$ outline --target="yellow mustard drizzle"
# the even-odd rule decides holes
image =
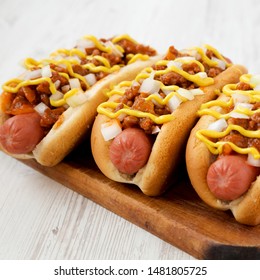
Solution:
[[[161,98],[157,95],[153,94],[149,95],[145,100],[153,100],[160,104],[161,105],[167,105],[169,101],[173,96],[177,96],[182,102],[184,102],[188,101],[188,99],[181,95],[177,92],[174,91],[170,93],[164,98]]]
[[[164,70],[155,70],[151,67],[146,68],[136,76],[135,81],[139,83],[146,79],[154,76],[158,76],[163,75],[170,72],[174,72],[179,74],[188,80],[194,83],[200,87],[208,86],[214,83],[214,79],[209,77],[203,77],[199,75],[199,73],[193,75],[181,69],[174,65],[168,66],[169,61],[170,60],[160,60],[154,64],[158,66],[167,66]],[[123,109],[119,109],[116,113],[112,111],[118,106],[118,102],[112,102],[108,101],[103,103],[98,106],[97,111],[99,114],[103,114],[110,118],[117,118],[123,114],[140,118],[149,117],[155,124],[161,124],[165,123],[174,119],[173,114],[162,115],[158,117],[150,113],[138,111],[129,107],[128,108],[125,104]],[[174,85],[166,86],[160,81],[160,90],[170,90],[172,91],[163,98],[155,94],[150,94],[145,100],[152,100],[156,101],[159,105],[167,105],[169,101],[174,95],[178,97],[183,103],[189,100],[177,92],[180,87]],[[126,89],[131,87],[132,82],[126,82],[114,87],[108,94],[109,97],[116,95],[120,96],[124,95]],[[178,57],[173,61],[179,62],[183,64],[188,64],[195,63],[200,67],[201,73],[205,73],[205,69],[202,63],[194,58],[191,57],[188,59],[184,57]],[[201,54],[201,59],[209,65],[213,65],[216,66],[216,63],[211,63],[212,61],[206,56],[201,48],[196,48],[203,56]],[[226,61],[217,50],[209,46],[206,46],[213,51],[216,57],[226,62]],[[231,65],[227,63],[227,67]]]
[[[78,56],[80,58],[84,58],[86,57],[85,53],[78,49],[74,48],[72,49],[60,49],[54,52],[49,56],[52,58],[54,58],[59,55],[63,55],[71,57],[76,56]]]
[[[259,131],[252,131],[246,130],[240,126],[236,125],[229,125],[225,131],[221,132],[212,131],[208,130],[201,130],[197,131],[196,136],[199,139],[206,144],[208,148],[212,154],[217,155],[222,153],[223,147],[226,143],[227,144],[236,152],[240,154],[247,154],[251,153],[255,159],[259,159],[260,158],[260,154],[256,148],[254,147],[241,148],[236,145],[233,143],[228,141],[226,142],[220,141],[214,142],[209,139],[216,138],[221,138],[227,136],[232,130],[236,130],[237,131],[244,136],[249,137],[256,138],[260,138],[260,134]]]
[[[114,86],[114,87],[111,91],[107,92],[107,96],[110,97],[116,95],[120,95],[121,97],[124,93],[124,89],[131,86],[132,82],[130,81],[124,81],[120,83],[116,86]]]
[[[164,70],[160,70],[156,71],[155,75],[158,76],[168,73],[173,71],[174,72],[179,74],[189,81],[193,82],[199,86],[206,86],[210,85],[214,83],[214,79],[209,77],[203,78],[201,77],[197,74],[190,74],[183,70],[173,65]]]
[[[192,49],[196,50],[201,57],[202,60],[210,66],[215,67],[219,64],[216,61],[212,61],[211,59],[206,56],[206,54],[203,50],[203,48],[197,47],[193,47]],[[217,58],[225,62],[227,67],[229,67],[231,64],[227,62],[227,60],[220,54],[218,50],[213,47],[209,45],[206,44],[202,46],[208,50],[212,51],[216,57]]]
[[[219,132],[207,129],[202,129],[197,131],[196,137],[206,144],[211,153],[216,155],[222,153],[223,147],[226,143],[236,152],[240,154],[252,154],[255,159],[259,159],[260,155],[259,151],[254,147],[241,148],[231,142],[218,141],[214,142],[214,139],[222,138],[226,136],[233,130],[237,131],[242,135],[249,138],[260,138],[260,130],[247,130],[242,127],[238,125],[228,124],[227,128],[223,131]],[[224,114],[220,113],[217,108],[221,108],[223,109],[228,108],[234,104],[232,94],[237,93],[248,97],[250,103],[260,102],[260,96],[259,91],[249,90],[244,91],[242,90],[236,90],[236,84],[231,84],[223,87],[223,93],[231,98],[226,102],[221,100],[217,100],[211,101],[202,105],[198,113],[200,116],[204,115],[208,115],[212,116],[216,119],[227,119],[231,118],[230,113]],[[257,113],[260,113],[260,109],[252,110],[238,105],[232,112],[240,113],[249,117]],[[241,76],[240,81],[246,82],[250,81],[248,80],[249,74],[244,74],[246,75]]]
[[[198,65],[200,69],[201,72],[204,72],[205,70],[205,69],[202,63],[195,59],[192,59],[188,60],[188,63],[194,63]],[[186,61],[185,58],[180,57],[175,59],[176,62],[180,62],[184,64],[187,63],[187,59]],[[163,65],[162,63],[161,65]]]
[[[139,82],[140,81],[150,77],[151,72],[152,74],[153,69],[150,67],[149,67],[145,69],[136,76],[135,81]]]
[[[111,52],[111,48],[107,46],[106,46],[99,41],[95,36],[91,35],[87,35],[83,37],[83,39],[87,39],[93,42],[95,46],[95,47],[104,52],[108,52],[107,53]]]
[[[217,119],[223,118],[227,120],[229,117],[230,119],[230,113],[223,114],[219,112],[214,108],[211,108],[214,106],[224,108],[229,108],[232,104],[233,106],[233,100],[231,97],[228,102],[227,102],[220,100],[216,100],[210,101],[202,105],[198,113],[199,116],[206,115],[210,115],[216,118]],[[238,107],[231,112],[233,112],[240,113],[249,116],[249,117],[255,114],[260,112],[260,109],[254,110],[250,110],[250,109],[239,106],[236,106]],[[257,100],[260,96],[258,96],[258,98],[252,100]],[[255,101],[251,102],[252,103]]]
[[[163,75],[170,72],[174,72],[179,74],[185,78],[186,79],[198,85],[199,86],[206,86],[210,85],[214,83],[214,79],[209,77],[204,78],[199,75],[199,73],[193,75],[181,69],[174,65],[172,65],[163,70],[159,70],[155,71],[155,75],[158,76]],[[182,64],[187,64],[196,63],[199,67],[201,71],[202,72],[206,71],[202,63],[197,60],[193,59],[185,60],[185,58],[179,57],[181,58],[176,58],[175,61],[180,62],[184,63]],[[158,62],[157,61],[156,65],[161,66],[165,66],[170,62],[167,60],[162,60]]]
[[[92,56],[86,55],[82,50],[75,48],[70,49],[60,49],[52,53],[49,58],[37,61],[32,58],[25,59],[24,64],[25,68],[29,71],[32,71],[35,67],[42,68],[47,65],[52,64],[63,67],[65,66],[69,74],[61,72],[58,74],[69,80],[71,78],[77,78],[86,86],[87,90],[90,86],[84,76],[74,72],[72,66],[79,64],[81,59],[85,59],[90,60],[95,59],[104,65],[97,66],[93,63],[88,63],[80,66],[88,70],[92,73],[104,72],[109,74],[117,71],[124,65],[115,65],[111,67],[109,60],[104,57],[98,55]],[[12,79],[3,84],[2,89],[7,92],[17,93],[20,88],[24,86],[37,85],[43,82],[48,82],[51,93],[54,94],[57,92],[56,87],[49,77],[44,77],[31,80]],[[139,44],[127,34],[122,34],[124,35],[117,36],[112,39],[110,45],[106,46],[93,35],[87,35],[82,38],[92,41],[96,48],[103,52],[111,53],[113,51],[112,47],[113,47],[123,54],[124,50],[121,46],[116,44],[121,40],[126,39],[136,44]],[[64,94],[63,99],[55,100],[50,100],[51,105],[57,107],[65,105],[67,98],[75,94],[78,90],[73,89]],[[133,55],[129,54],[131,56],[128,64],[132,63],[139,59],[144,60],[150,59],[148,55],[137,54]]]
[[[8,81],[4,84],[3,89],[8,92],[15,93],[17,93],[20,88],[24,86],[31,85],[37,85],[45,81],[47,81],[48,82],[50,86],[50,90],[53,95],[56,91],[56,88],[54,84],[51,80],[50,78],[46,77],[42,78],[38,78],[38,79],[24,81],[19,79],[12,79]],[[16,86],[14,87],[12,86],[8,86],[13,83],[16,83]]]
[[[134,54],[136,55],[132,54],[129,54],[125,57],[127,57],[128,60],[129,58],[128,63],[129,64],[131,64],[137,61],[138,60],[146,60],[150,57],[148,55],[140,54]]]
[[[173,119],[172,115],[165,115],[157,116],[153,114],[136,110],[134,110],[130,108],[124,104],[124,108],[114,112],[110,110],[107,110],[107,108],[114,109],[118,106],[118,102],[112,102],[108,101],[101,104],[98,108],[98,113],[103,114],[107,116],[112,119],[117,118],[122,114],[126,114],[132,116],[134,116],[140,118],[150,118],[154,123],[158,124],[162,124],[166,122],[170,121]]]
[[[245,95],[249,97],[250,98],[250,102],[255,102],[259,101],[260,95],[260,90],[249,90],[245,91],[241,90],[236,90],[236,84],[228,84],[223,87],[223,93],[228,96],[232,96],[232,94],[237,93]],[[241,78],[240,81],[242,80]]]
[[[254,94],[260,94],[260,88],[259,90],[260,80],[260,75],[245,74],[240,77],[240,81],[248,84],[254,89]],[[257,87],[257,88],[254,87],[258,86]]]
[[[251,84],[249,83],[252,76],[252,74],[248,73],[247,74],[243,74],[240,78],[240,82],[243,82],[247,84]]]

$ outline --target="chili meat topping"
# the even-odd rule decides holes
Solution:
[[[85,91],[91,86],[101,79],[113,72],[130,63],[134,62],[138,59],[145,60],[152,56],[156,55],[156,51],[151,47],[140,44],[127,35],[123,35],[109,39],[102,39],[98,40],[93,36],[87,36],[81,39],[73,49],[61,49],[50,55],[50,58],[39,61],[29,58],[24,61],[26,72],[19,78],[10,80],[3,85],[3,92],[1,98],[1,108],[3,112],[11,116],[21,114],[33,112],[38,104],[44,104],[44,110],[41,114],[41,126],[48,132],[57,121],[59,117],[70,105],[67,101],[72,96]]]
[[[260,138],[255,138],[247,137],[235,130],[231,130],[229,134],[224,137],[218,139],[218,141],[226,142],[230,142],[241,148],[245,148],[254,147],[260,152]],[[246,130],[253,131],[258,131],[260,128],[260,112],[253,113],[249,118],[236,118],[230,117],[227,121],[228,124],[233,125],[238,125]],[[252,91],[253,89],[248,83],[241,82],[236,85],[236,90],[248,91]],[[223,146],[222,154],[227,155],[235,153],[228,143]],[[252,111],[257,111],[260,107],[260,102],[255,102],[257,103],[252,104]],[[234,105],[227,108],[227,112],[234,110]]]
[[[212,51],[210,48],[205,50],[204,55],[200,55],[201,50],[197,52],[194,50],[188,50],[178,51],[173,45],[169,49],[162,62],[157,63],[147,70],[152,76],[153,82],[151,86],[156,88],[156,83],[160,84],[159,89],[154,89],[154,93],[148,90],[143,88],[142,83],[144,83],[145,79],[137,77],[135,82],[124,90],[120,97],[116,101],[118,104],[114,110],[116,112],[126,108],[132,111],[136,111],[148,113],[158,117],[171,114],[174,109],[169,105],[172,103],[162,102],[157,102],[158,99],[165,100],[170,92],[177,91],[175,99],[179,97],[181,99],[180,103],[185,100],[185,95],[181,96],[181,89],[185,94],[185,91],[190,92],[197,89],[197,94],[203,94],[202,90],[200,90],[200,83],[196,83],[196,79],[191,78],[199,76],[203,78],[214,78],[228,67],[230,60],[222,57],[223,67],[222,63],[217,64],[211,63],[214,59],[218,60],[216,52]],[[120,120],[122,129],[133,127],[138,127],[142,129],[148,134],[152,134],[159,130],[161,125],[152,120],[149,116],[145,117],[141,117],[135,114],[120,114]],[[150,98],[156,92],[157,99]],[[210,83],[214,83],[214,79],[211,79]]]
[[[198,112],[200,116],[206,115],[211,116],[215,119],[206,129],[201,129],[196,132],[196,137],[205,143],[211,153],[219,157],[232,154],[242,154],[248,156],[248,162],[254,166],[260,166],[260,81],[260,75],[243,74],[240,78],[240,82],[236,84],[229,84],[223,87],[221,96],[216,100],[203,104],[199,112]]]

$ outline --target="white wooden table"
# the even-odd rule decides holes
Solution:
[[[22,72],[18,63],[27,57],[42,58],[58,48],[73,46],[77,39],[87,34],[92,34],[98,37],[108,37],[119,34],[127,33],[139,41],[154,47],[160,52],[165,52],[170,45],[175,45],[178,49],[206,43],[214,46],[235,62],[246,65],[251,73],[260,73],[260,2],[251,0],[243,1],[211,0],[113,0],[47,0],[43,1],[29,0],[0,0],[0,84]],[[161,259],[194,259],[191,256],[97,205],[89,200],[31,169],[18,161],[0,152],[0,259]]]

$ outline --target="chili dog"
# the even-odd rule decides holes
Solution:
[[[25,59],[24,64],[26,71],[20,77],[7,81],[3,86],[3,92],[0,98],[0,148],[7,153],[17,158],[35,158],[41,165],[52,166],[60,162],[77,144],[90,128],[94,120],[97,106],[107,98],[104,92],[110,89],[112,85],[123,80],[133,79],[137,72],[157,61],[160,57],[153,48],[140,44],[128,35],[117,36],[110,39],[98,39],[90,34],[78,40],[76,46],[71,49],[60,49],[53,53],[48,58],[37,61],[31,58]]]
[[[193,187],[204,202],[213,207],[222,210],[231,210],[236,220],[241,223],[249,225],[256,225],[260,223],[260,125],[260,76],[256,75],[244,74],[240,79],[240,83],[227,85],[223,89],[223,91],[218,99],[203,105],[199,113],[201,117],[192,131],[188,141],[186,152],[186,160],[188,173]]]
[[[196,113],[201,104],[216,97],[216,92],[229,82],[237,82],[241,74],[246,73],[244,66],[234,65],[211,46],[206,45],[202,48],[197,47],[179,51],[172,46],[163,59],[155,63],[152,67],[148,67],[139,73],[133,82],[121,82],[108,93],[109,100],[99,105],[97,110],[98,114],[94,122],[91,135],[91,141],[92,153],[99,169],[109,178],[115,181],[138,185],[144,194],[151,196],[157,196],[166,190],[174,169],[177,165],[189,133],[197,117]]]

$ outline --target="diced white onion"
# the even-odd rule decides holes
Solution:
[[[86,49],[84,48],[94,48],[95,46],[94,42],[90,41],[92,40],[81,38],[83,39],[79,39],[76,44],[76,47],[82,48]]]
[[[185,98],[189,99],[187,100],[192,100],[194,99],[194,95],[188,90],[183,88],[179,88],[177,91],[179,94]]]
[[[38,104],[34,107],[34,110],[41,116],[43,115],[45,111],[48,107],[47,105],[42,102]]]
[[[257,167],[260,167],[260,159],[255,159],[252,154],[249,153],[248,155],[247,162],[249,165]]]
[[[73,78],[69,79],[70,88],[72,89],[75,88],[81,88],[80,82],[78,78]]]
[[[97,81],[95,74],[91,73],[90,73],[86,75],[85,78],[87,82],[90,86],[94,85]]]
[[[223,110],[224,109],[220,106],[214,106],[214,110],[217,112],[221,113]]]
[[[182,102],[175,94],[174,96],[169,99],[168,104],[167,104],[171,112],[175,111],[179,106]]]
[[[86,94],[82,91],[81,90],[71,96],[67,98],[66,97],[66,102],[69,106],[74,107],[76,107],[86,102],[88,98]]]
[[[150,76],[148,76],[152,79],[154,79],[155,73],[155,71],[151,71],[153,72],[150,72]]]
[[[112,49],[112,53],[117,56],[123,57],[123,53],[110,41],[108,41],[104,43],[104,45],[111,48]]]
[[[178,69],[182,69],[182,63],[179,61],[172,60],[167,63],[167,67],[171,68],[169,67],[174,66],[178,68]]]
[[[61,89],[63,93],[65,93],[69,91],[70,89],[70,85],[64,85],[64,87],[63,85]]]
[[[207,78],[207,73],[205,72],[197,72],[199,73],[194,74],[200,77],[201,78]]]
[[[229,116],[233,118],[248,119],[249,119],[249,116],[245,114],[236,112],[234,111],[233,111],[229,113]]]
[[[122,113],[116,118],[121,122],[122,120],[123,122],[123,120],[127,115],[128,114]]]
[[[171,94],[169,93],[173,92],[173,90],[165,88],[162,88],[163,93],[166,95]]]
[[[118,121],[114,119],[111,120],[111,121],[104,123],[101,126],[101,132],[103,137],[105,141],[108,141],[114,138],[123,131]]]
[[[57,92],[55,93],[50,96],[50,100],[52,100],[56,101],[62,99],[64,95],[63,94],[63,93],[59,91],[55,91]]]
[[[36,79],[41,77],[41,71],[43,70],[39,69],[36,69],[38,70],[29,71],[29,70],[24,73],[23,79],[26,80]]]
[[[160,132],[161,131],[160,127],[156,126],[155,126],[152,131],[152,134],[156,134]]]
[[[160,88],[161,83],[160,82],[149,77],[150,78],[145,79],[142,84],[139,90],[139,92],[142,92],[150,94],[158,92]]]
[[[194,88],[196,89],[191,89],[189,90],[194,96],[199,95],[203,95],[204,94],[203,90],[202,90],[199,88]]]
[[[250,99],[250,97],[246,95],[239,93],[233,93],[232,95],[233,101],[235,104],[238,103],[248,103]]]
[[[219,132],[224,131],[227,127],[228,125],[225,119],[224,118],[220,118],[222,119],[219,119],[216,121],[212,123],[208,126],[208,130],[216,131]]]
[[[253,104],[247,103],[236,103],[235,106],[234,110],[235,109],[239,109],[239,108],[243,109],[243,108],[251,110],[254,106]]]
[[[226,63],[224,61],[217,58],[216,57],[212,57],[211,60],[218,63],[217,64],[217,65],[220,69],[225,70],[226,66]]]
[[[193,49],[184,49],[180,50],[180,53],[185,54],[187,54],[193,57],[197,57],[195,58],[199,60],[201,57],[198,53],[197,50]]]
[[[44,66],[41,70],[41,76],[44,77],[51,77],[52,76],[52,72],[50,66],[51,65],[48,65]]]
[[[139,82],[138,82],[135,80],[134,79],[131,86],[134,87],[140,86]]]
[[[54,83],[56,89],[58,89],[61,83],[61,81],[60,80],[56,80]]]

